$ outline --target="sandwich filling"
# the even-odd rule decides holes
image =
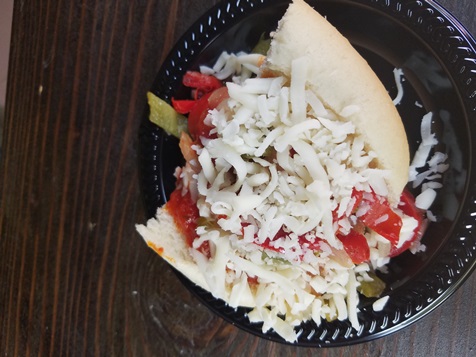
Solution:
[[[342,35],[302,0],[294,0],[273,34],[267,57],[257,54],[222,54],[212,68],[202,66],[199,72],[186,72],[182,83],[191,89],[193,99],[172,100],[173,108],[150,93],[151,120],[160,119],[161,127],[180,138],[180,147],[186,163],[175,171],[177,185],[169,200],[145,226],[138,224],[137,229],[152,248],[192,281],[233,307],[247,307],[249,322],[261,324],[263,332],[273,330],[287,341],[297,341],[300,332],[295,327],[310,319],[320,326],[322,320],[349,320],[353,328],[359,331],[358,310],[359,294],[380,299],[373,304],[376,311],[383,309],[388,298],[382,295],[385,285],[376,275],[376,270],[384,270],[390,259],[408,249],[414,252],[425,249],[419,242],[425,223],[424,209],[429,208],[436,192],[430,187],[417,197],[418,205],[407,191],[402,192],[408,180],[409,151],[405,131],[399,115],[386,90],[365,61]],[[434,141],[423,140],[410,176],[420,177],[416,170],[426,163]],[[433,160],[439,165],[438,174],[445,169],[443,154]],[[429,169],[422,181],[432,176],[433,170]],[[426,128],[431,140],[429,117]],[[346,68],[354,68],[350,76]]]
[[[286,340],[293,341],[298,337],[293,327],[311,319],[319,325],[322,320],[347,319],[358,329],[357,288],[364,283],[373,282],[372,272],[386,264],[394,252],[415,238],[421,222],[417,214],[405,214],[405,205],[390,205],[386,199],[388,193],[386,179],[388,172],[377,167],[375,153],[367,149],[363,140],[346,116],[360,109],[354,104],[337,113],[326,107],[308,87],[306,80],[309,63],[304,57],[293,60],[290,79],[284,76],[261,77],[259,67],[261,56],[232,56],[223,54],[220,66],[203,70],[218,77],[232,61],[239,72],[223,88],[218,88],[220,101],[208,111],[199,132],[191,130],[193,138],[182,132],[180,146],[187,161],[185,167],[176,169],[177,189],[165,207],[172,214],[185,205],[194,207],[188,215],[181,212],[175,216],[177,225],[188,238],[191,254],[206,282],[208,290],[216,297],[223,299],[232,307],[244,306],[254,308],[248,315],[251,322],[263,322],[263,332],[272,328]],[[250,78],[250,70],[259,77]]]

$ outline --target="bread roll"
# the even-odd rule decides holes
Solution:
[[[356,105],[360,109],[343,118],[353,122],[359,134],[362,135],[369,149],[377,153],[378,167],[391,172],[387,180],[389,191],[389,202],[398,203],[402,191],[408,181],[409,161],[409,149],[406,134],[400,117],[384,86],[370,67],[344,36],[323,17],[302,0],[295,0],[279,23],[278,28],[272,35],[271,47],[265,65],[267,69],[289,77],[291,70],[291,63],[293,59],[304,56],[308,57],[311,63],[308,79],[308,84],[325,105],[337,114],[345,115],[345,108]]]
[[[204,289],[209,290],[208,286],[203,276],[200,272],[190,253],[190,247],[187,246],[185,237],[176,226],[174,219],[165,208],[158,208],[157,212],[155,217],[148,220],[146,226],[142,225],[136,225],[137,230],[146,242],[149,247],[153,250],[171,265],[183,274],[194,283]]]

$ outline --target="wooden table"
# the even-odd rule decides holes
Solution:
[[[140,118],[145,106],[145,96],[164,57],[181,34],[205,11],[215,4],[216,0],[85,1],[15,1],[6,113],[1,156],[0,215],[0,356],[91,356],[236,355],[409,356],[476,356],[476,273],[472,275],[450,299],[430,315],[400,332],[368,343],[341,348],[310,350],[270,342],[250,335],[225,322],[202,306],[179,282],[166,265],[146,247],[135,231],[134,223],[146,220],[138,182],[137,137]],[[473,0],[440,0],[442,4],[456,16],[472,33],[476,34],[476,6]]]

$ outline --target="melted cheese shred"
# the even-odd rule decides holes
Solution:
[[[198,228],[194,248],[206,242],[210,245],[212,256],[209,260],[196,249],[191,251],[214,297],[222,298],[232,306],[251,306],[255,308],[247,315],[251,322],[262,322],[264,332],[272,328],[287,341],[295,341],[298,337],[293,327],[311,319],[320,324],[321,319],[350,319],[354,328],[358,328],[357,310],[358,296],[356,290],[361,274],[371,269],[365,264],[359,267],[357,274],[336,235],[337,230],[347,233],[352,225],[350,211],[355,201],[352,197],[352,189],[385,194],[386,171],[371,168],[376,154],[365,150],[363,140],[356,134],[354,125],[341,116],[359,109],[355,105],[337,115],[323,105],[316,95],[308,90],[306,80],[309,63],[299,58],[293,63],[291,77],[235,79],[227,84],[230,98],[217,109],[210,111],[206,120],[215,127],[216,138],[210,139],[201,138],[202,147],[196,149],[201,169],[194,177],[199,196],[197,203],[200,213],[209,223]],[[384,239],[369,239],[373,268],[386,263],[385,256],[389,250],[389,243]],[[332,212],[339,212],[342,217],[335,223]]]

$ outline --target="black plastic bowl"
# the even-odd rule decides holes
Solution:
[[[371,306],[372,300],[361,299],[359,316],[360,328],[354,331],[348,321],[324,322],[319,326],[312,322],[304,323],[296,329],[301,332],[296,346],[339,346],[366,341],[387,335],[403,328],[425,316],[445,301],[464,281],[476,267],[476,240],[474,227],[476,212],[476,196],[473,137],[476,132],[476,64],[475,41],[458,21],[433,1],[357,0],[322,0],[309,2],[341,31],[368,61],[393,97],[398,93],[392,69],[402,68],[405,76],[403,101],[397,107],[403,119],[412,153],[417,149],[420,138],[420,125],[422,116],[430,111],[434,113],[434,127],[440,142],[438,150],[448,153],[450,167],[442,179],[443,188],[439,189],[437,199],[431,210],[439,217],[439,221],[430,224],[422,239],[428,250],[415,256],[407,252],[390,261],[388,274],[383,275],[390,298],[383,311],[375,313]],[[250,51],[263,33],[273,31],[288,5],[288,1],[264,0],[222,1],[198,20],[178,42],[164,63],[151,90],[166,101],[173,97],[185,97],[187,93],[180,80],[187,69],[197,69],[200,64],[212,64],[221,52]],[[157,207],[163,204],[174,187],[173,170],[183,162],[176,139],[168,136],[144,118],[140,134],[142,161],[143,190],[149,215],[153,216]],[[183,283],[200,298],[205,305],[231,323],[258,336],[280,342],[285,341],[272,331],[263,335],[260,324],[250,324],[246,316],[246,309],[233,309],[178,274]]]

